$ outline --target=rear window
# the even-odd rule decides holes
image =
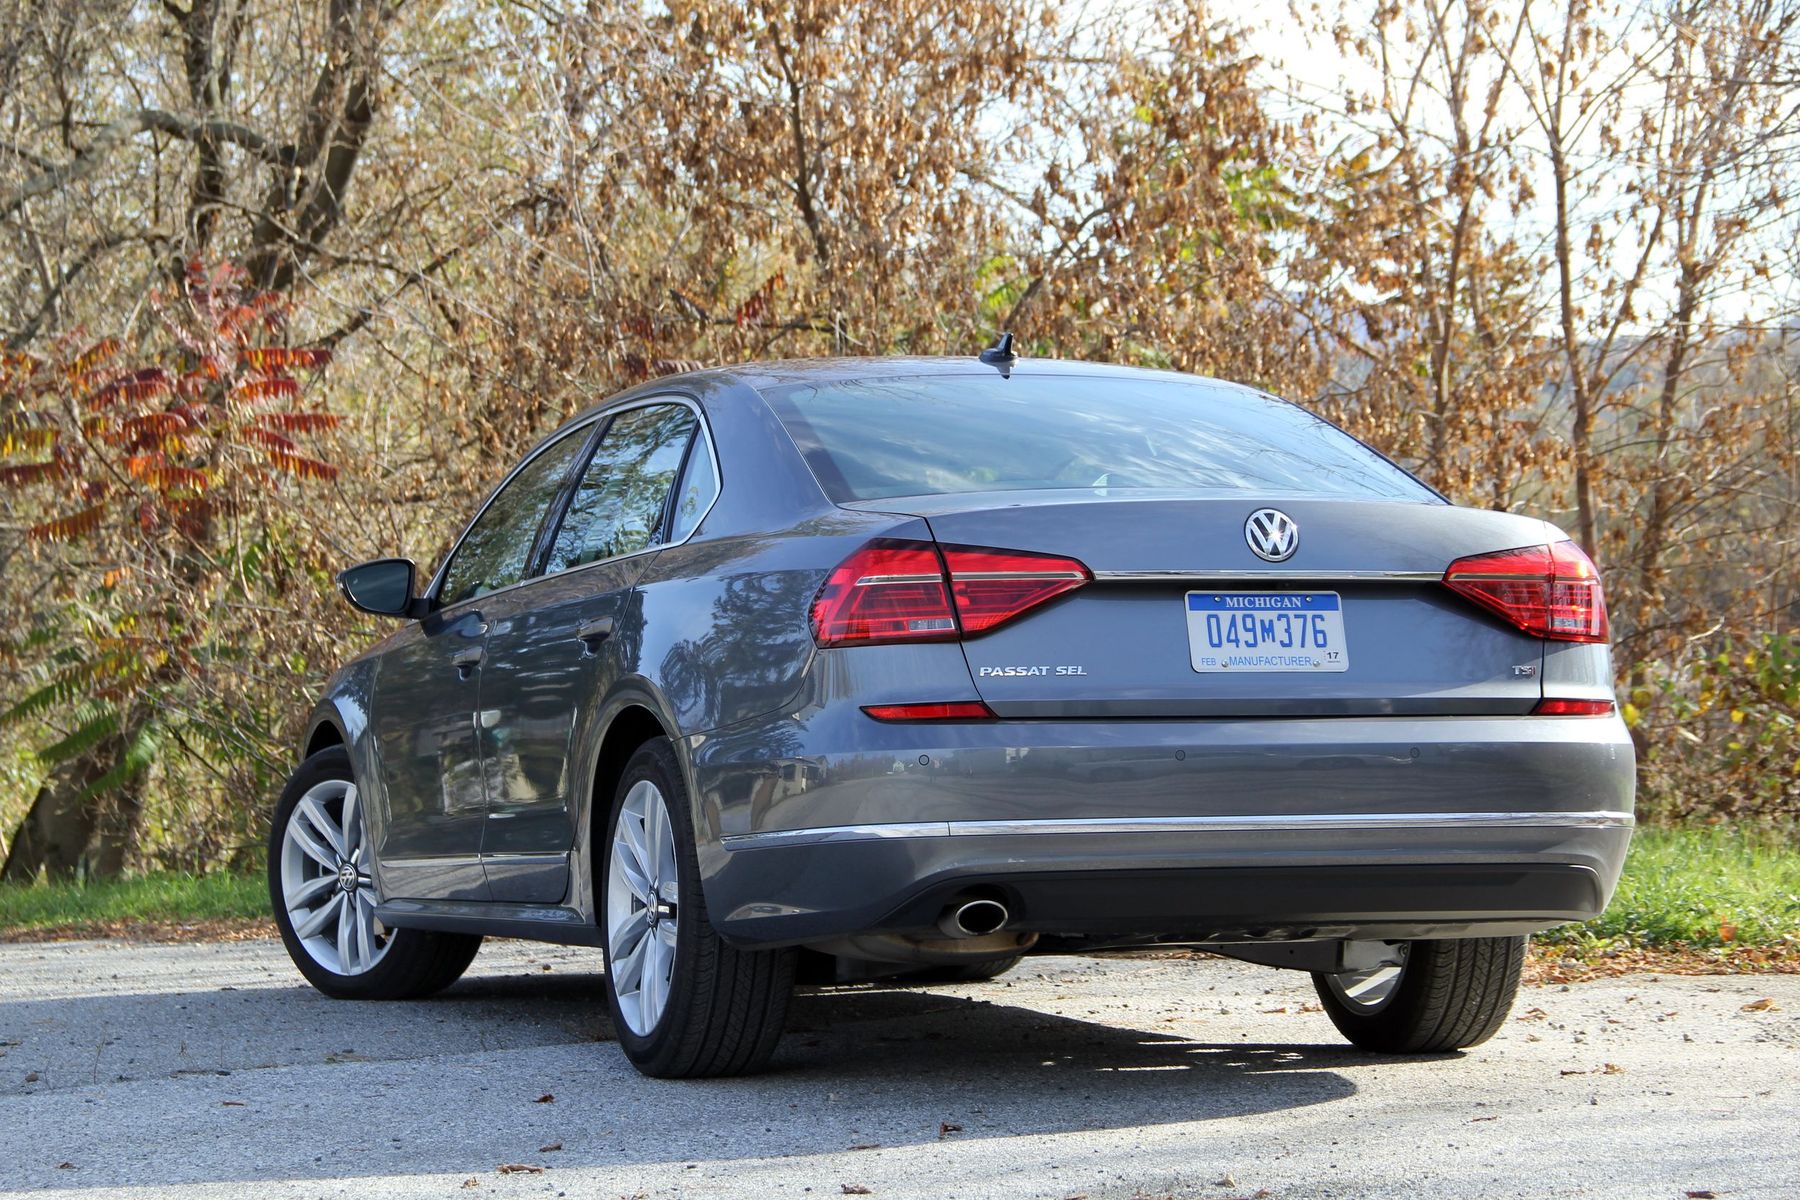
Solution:
[[[914,496],[1016,490],[1256,492],[1417,501],[1436,500],[1435,494],[1392,463],[1335,427],[1294,405],[1238,389],[1152,378],[1063,376],[1005,378],[990,374],[877,379],[782,386],[763,392],[834,503]]]

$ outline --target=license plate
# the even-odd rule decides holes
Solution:
[[[1196,672],[1340,672],[1348,669],[1348,656],[1339,594],[1333,593],[1241,592],[1195,592],[1186,593],[1186,604],[1191,663]]]

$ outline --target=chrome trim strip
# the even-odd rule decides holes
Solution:
[[[1316,831],[1458,828],[1630,828],[1636,823],[1632,813],[1613,811],[1572,812],[1486,812],[1134,817],[1075,819],[1028,819],[872,824],[808,828],[724,836],[720,841],[725,849],[734,850],[776,846],[907,838],[1049,834]]]
[[[1337,581],[1440,582],[1444,576],[1441,571],[1340,570],[1334,571],[1299,570],[1232,570],[1228,571],[1094,571],[1095,580],[1169,582],[1333,582]]]

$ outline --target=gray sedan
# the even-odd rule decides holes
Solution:
[[[300,763],[274,812],[269,874],[275,914],[294,963],[324,993],[353,999],[422,996],[454,982],[488,934],[600,947],[621,1048],[648,1075],[699,1076],[756,1071],[774,1052],[794,980],[991,978],[1028,954],[1173,944],[1312,973],[1325,1009],[1351,1042],[1381,1052],[1439,1052],[1484,1041],[1507,1016],[1530,932],[1600,913],[1614,888],[1633,824],[1634,750],[1614,706],[1602,585],[1583,551],[1542,519],[1460,508],[1328,422],[1260,390],[1172,373],[1016,358],[1005,340],[979,357],[764,363],[664,378],[611,398],[559,428],[501,480],[429,580],[402,558],[363,563],[339,577],[350,603],[404,623],[335,674],[309,720]]]

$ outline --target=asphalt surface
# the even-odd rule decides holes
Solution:
[[[334,1003],[304,987],[276,942],[179,946],[83,943],[0,946],[0,1192],[202,1197],[572,1196],[833,1197],[1007,1198],[1314,1197],[1800,1197],[1800,977],[1718,978],[1635,977],[1526,991],[1503,1033],[1469,1054],[1406,1060],[1357,1053],[1340,1042],[1301,975],[1210,960],[1037,958],[995,983],[909,990],[862,987],[802,992],[772,1072],[754,1079],[672,1083],[641,1079],[616,1050],[598,997],[597,952],[490,942],[465,979],[436,1000],[403,1004]]]

